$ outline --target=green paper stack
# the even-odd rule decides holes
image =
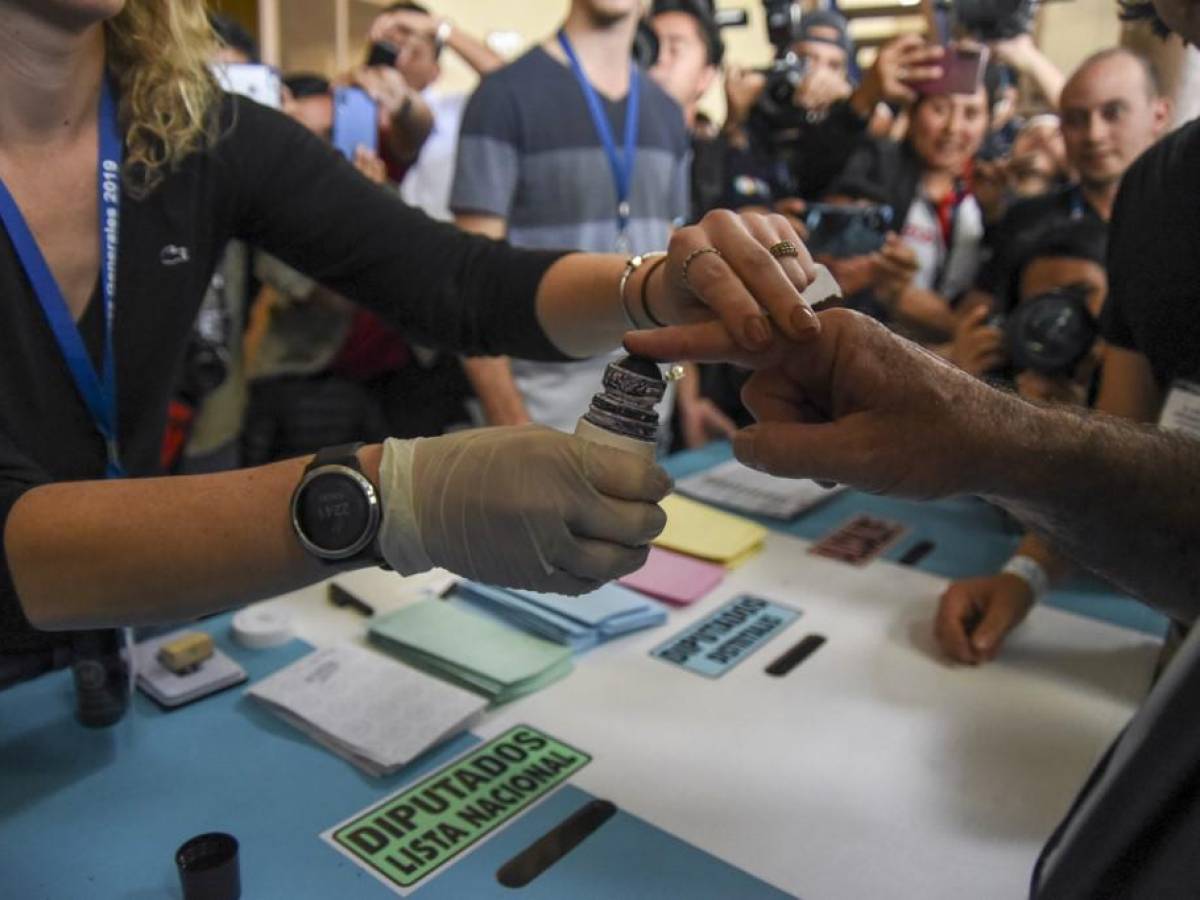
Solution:
[[[485,695],[495,704],[501,704],[540,689],[565,676],[571,669],[571,649],[525,633],[440,600],[425,600],[373,619],[368,631],[372,641],[409,664]]]

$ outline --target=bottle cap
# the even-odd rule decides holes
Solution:
[[[238,841],[230,834],[218,832],[211,832],[195,836],[181,845],[176,852],[175,859],[181,882],[184,900],[237,900],[241,896],[238,851]]]
[[[294,635],[290,617],[281,611],[252,606],[235,613],[232,622],[232,631],[234,639],[242,646],[251,649],[263,649],[282,645],[290,641]]]

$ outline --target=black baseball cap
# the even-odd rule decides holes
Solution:
[[[831,10],[815,10],[803,13],[798,35],[795,42],[810,41],[832,44],[841,48],[847,55],[848,59],[853,59],[855,52],[854,44],[848,33],[848,23],[845,17]],[[828,29],[836,32],[836,39],[823,34],[812,34],[813,29]]]

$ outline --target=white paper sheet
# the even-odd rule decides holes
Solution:
[[[747,467],[734,459],[700,473],[680,480],[676,486],[678,491],[690,497],[743,513],[763,515],[784,520],[790,519],[835,495],[841,488],[826,489],[809,479],[789,479],[772,476]]]
[[[318,650],[254,685],[246,692],[315,741],[370,774],[380,776],[395,771],[430,748],[470,726],[487,705],[485,698],[441,681],[373,651],[346,643]]]

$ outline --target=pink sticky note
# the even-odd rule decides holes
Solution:
[[[727,571],[722,565],[679,554],[656,547],[651,547],[647,563],[639,570],[618,580],[620,584],[660,600],[677,605],[687,605],[703,597],[723,580]]]

